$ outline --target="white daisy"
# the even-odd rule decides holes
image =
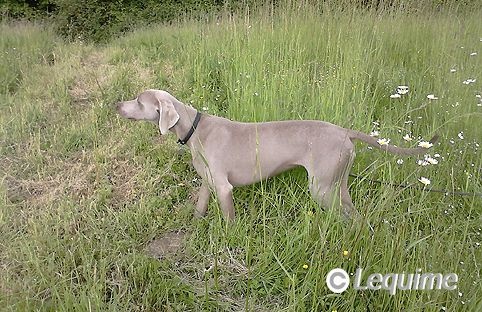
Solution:
[[[403,95],[408,93],[409,91],[409,87],[407,86],[398,86],[397,89],[397,94]]]
[[[395,94],[390,95],[390,98],[393,99],[401,98],[401,95],[397,93]]]
[[[412,139],[408,133],[404,135],[403,138],[404,140],[408,142],[412,141]]]
[[[430,184],[431,182],[428,178],[424,177],[422,177],[417,180],[426,186]]]
[[[378,137],[379,135],[379,131],[375,130],[373,131],[369,134],[369,135],[373,137]]]
[[[433,146],[433,144],[429,142],[425,141],[420,141],[422,142],[419,142],[418,146],[424,148],[429,148]]]
[[[426,157],[425,160],[426,161],[431,164],[434,165],[438,164],[438,160],[434,158],[430,157]]]
[[[417,163],[419,166],[425,166],[429,165],[429,162],[425,160],[418,160]]]
[[[429,94],[428,96],[427,94],[427,99],[432,100],[438,100],[438,96],[437,98],[434,94]]]
[[[384,145],[388,145],[390,141],[390,139],[380,138],[382,139],[378,139],[377,142],[378,144],[382,146]]]

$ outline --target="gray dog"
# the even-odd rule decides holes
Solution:
[[[416,155],[426,153],[426,148],[402,148],[391,145],[380,145],[375,138],[363,133],[320,121],[284,121],[253,123],[234,122],[227,119],[198,112],[192,107],[183,104],[166,91],[156,90],[147,90],[133,100],[118,103],[117,108],[120,115],[128,119],[149,121],[157,124],[162,136],[170,130],[179,138],[179,143],[188,145],[192,154],[194,168],[202,178],[202,185],[200,189],[195,215],[204,216],[207,210],[210,194],[210,188],[215,190],[224,216],[228,221],[235,217],[232,194],[233,187],[251,184],[276,175],[291,168],[302,166],[307,170],[310,192],[317,203],[327,208],[340,207],[344,217],[349,218],[358,216],[349,194],[347,184],[349,171],[355,156],[353,140],[360,140],[370,145],[391,153],[402,155]],[[436,135],[429,142],[434,143],[437,139]]]

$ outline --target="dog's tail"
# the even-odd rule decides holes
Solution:
[[[384,151],[399,155],[418,155],[423,154],[427,152],[427,148],[423,147],[409,148],[403,148],[392,145],[386,144],[380,144],[377,139],[364,133],[357,131],[353,130],[349,130],[348,136],[351,140],[356,139],[364,142],[372,146],[380,149]],[[431,146],[437,141],[439,137],[438,135],[434,135],[429,142]]]

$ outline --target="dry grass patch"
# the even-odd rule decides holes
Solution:
[[[103,92],[111,81],[115,70],[115,66],[108,64],[107,55],[102,51],[92,51],[80,59],[79,70],[75,75],[73,84],[69,88],[68,92],[73,100],[73,104],[84,106],[87,106],[98,94]]]
[[[180,231],[171,231],[166,233],[161,237],[156,238],[149,242],[145,248],[145,252],[150,256],[156,259],[160,260],[166,257],[172,256],[182,251],[185,239],[187,233],[179,230]]]
[[[52,204],[60,198],[68,197],[76,201],[92,198],[99,191],[108,188],[111,193],[112,204],[115,208],[123,203],[130,202],[136,199],[141,188],[139,174],[142,173],[142,168],[130,161],[113,159],[106,164],[97,164],[90,153],[81,152],[74,156],[67,159],[60,159],[46,155],[45,167],[50,169],[44,173],[38,172],[34,175],[23,176],[13,174],[24,166],[22,158],[5,158],[2,162],[8,168],[5,174],[4,182],[6,191],[6,198],[11,203],[22,203],[31,208],[38,208],[29,210],[33,211]]]
[[[5,180],[7,192],[7,199],[12,203],[24,202],[27,206],[40,208],[53,202],[63,196],[71,196],[75,198],[85,198],[91,196],[95,188],[95,183],[91,183],[94,179],[96,168],[95,164],[87,162],[80,157],[76,159],[64,160],[47,157],[49,163],[49,168],[56,168],[54,173],[43,175],[39,174],[31,177],[24,177],[9,175],[6,176]]]

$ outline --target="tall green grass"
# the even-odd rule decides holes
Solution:
[[[240,16],[225,16],[208,22],[190,21],[138,30],[103,46],[62,42],[50,30],[30,25],[20,28],[2,24],[1,51],[2,89],[0,93],[1,113],[0,306],[8,310],[169,310],[332,311],[477,311],[480,307],[481,216],[482,200],[476,197],[445,196],[424,190],[418,180],[422,176],[430,178],[433,188],[481,193],[481,139],[480,75],[482,71],[480,11],[462,14],[449,11],[406,14],[398,10],[376,13],[365,10],[330,10],[293,4],[282,10],[265,10]],[[366,226],[344,223],[334,211],[322,211],[309,197],[303,170],[295,170],[256,185],[235,189],[236,221],[227,228],[215,201],[210,204],[208,218],[192,221],[195,192],[200,183],[189,164],[190,156],[178,149],[172,136],[160,139],[154,126],[120,120],[112,106],[118,100],[131,98],[146,88],[166,89],[184,102],[210,113],[242,121],[297,119],[323,120],[370,133],[379,126],[380,135],[401,146],[415,146],[420,138],[427,140],[436,132],[442,137],[431,153],[440,153],[438,165],[418,166],[414,157],[397,164],[397,158],[359,145],[353,172],[367,179],[351,181],[351,192],[355,205],[375,230],[372,234]],[[336,266],[353,273],[359,266],[369,273],[412,272],[419,268],[425,272],[458,273],[459,281],[457,291],[400,291],[393,297],[385,291],[347,291],[339,296],[331,293],[325,285],[325,275]],[[188,233],[183,251],[157,260],[148,256],[143,248],[152,239],[175,229]],[[389,99],[398,85],[409,85],[410,93],[400,99]],[[406,189],[371,183],[374,179],[417,186]],[[408,132],[415,139],[408,144],[401,137]],[[440,99],[429,102],[427,94],[435,94]],[[474,84],[461,83],[468,78],[478,79]]]

